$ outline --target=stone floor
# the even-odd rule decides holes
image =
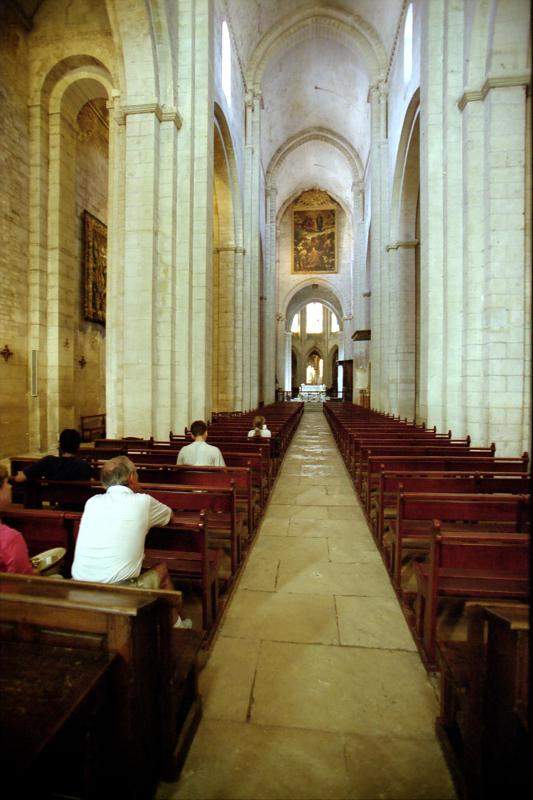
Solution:
[[[296,799],[323,800],[447,800],[456,796],[433,730],[437,703],[357,501],[356,496],[323,414],[306,413],[288,452],[252,552],[230,604],[207,666],[201,676],[204,716],[178,783],[160,785],[157,798],[244,800]]]

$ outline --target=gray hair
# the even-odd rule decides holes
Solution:
[[[116,485],[127,485],[130,476],[136,472],[136,468],[132,461],[125,456],[119,456],[104,462],[101,469],[100,478],[102,485],[107,488]]]

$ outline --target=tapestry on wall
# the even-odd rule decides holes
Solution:
[[[83,215],[84,225],[84,316],[86,320],[105,324],[106,288],[107,253],[107,226],[86,210]]]
[[[292,273],[332,273],[337,272],[337,265],[336,206],[327,193],[319,190],[311,190],[303,193],[294,204],[293,211],[293,250]]]

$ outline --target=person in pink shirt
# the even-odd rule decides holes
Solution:
[[[22,535],[17,531],[2,523],[0,518],[0,572],[4,572],[33,575],[34,570],[30,560],[26,543]],[[8,470],[2,465],[0,465],[0,513],[11,501],[11,486],[8,480]]]

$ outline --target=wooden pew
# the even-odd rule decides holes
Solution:
[[[371,500],[373,493],[378,491],[379,483],[379,476],[381,472],[416,471],[424,472],[435,471],[461,474],[466,472],[483,473],[527,474],[529,458],[527,452],[520,458],[503,458],[471,456],[467,453],[459,456],[455,453],[447,456],[393,456],[387,455],[376,457],[370,457],[365,465],[360,496],[363,502],[365,512],[369,517]]]
[[[395,531],[391,554],[388,561],[394,587],[401,594],[401,567],[404,548],[427,551],[434,520],[438,518],[447,530],[456,527],[464,527],[464,522],[473,525],[472,530],[494,530],[512,533],[524,531],[528,520],[529,501],[527,496],[519,495],[448,494],[441,493],[437,494],[400,493],[398,497]]]
[[[114,727],[110,738],[114,746],[113,758],[106,768],[104,793],[92,796],[126,796],[139,800],[152,798],[159,778],[172,774],[182,761],[200,717],[200,705],[196,681],[196,646],[191,648],[192,634],[187,637],[187,647],[182,634],[191,632],[173,630],[175,609],[181,605],[181,595],[177,593],[9,575],[1,575],[0,580],[0,637],[12,645],[30,643],[41,648],[69,648],[73,654],[79,653],[80,669],[87,653],[104,658],[108,656],[115,657],[110,675],[112,707],[109,718]],[[47,697],[46,676],[41,676],[44,702]],[[32,731],[40,750],[40,730]],[[13,731],[20,731],[17,719],[12,719]],[[80,796],[86,796],[83,785]]]
[[[474,599],[527,601],[529,592],[528,570],[529,538],[527,534],[464,531],[443,532],[440,520],[434,520],[430,542],[428,562],[414,564],[417,583],[416,620],[415,632],[424,658],[430,668],[435,667],[435,651],[438,601],[451,598],[465,600]]]
[[[70,576],[75,544],[72,515],[68,515],[63,511],[43,509],[39,510],[31,509],[26,509],[20,506],[12,505],[2,511],[2,521],[22,534],[26,542],[30,558],[46,550],[62,546],[66,551],[63,567],[66,574]]]
[[[222,540],[230,543],[231,563],[231,572],[233,577],[237,571],[242,560],[243,516],[236,510],[236,495],[234,485],[229,489],[210,487],[183,486],[147,485],[143,489],[156,499],[171,508],[173,512],[173,524],[187,522],[190,518],[190,513],[204,512],[209,529],[210,540]]]
[[[440,672],[440,713],[436,723],[436,729],[452,772],[458,777],[461,795],[485,800],[498,795],[525,799],[532,784],[531,737],[528,724],[529,606],[524,604],[467,602],[465,609],[468,625],[467,642],[437,642],[437,659]]]
[[[381,550],[386,522],[391,527],[396,517],[397,501],[399,493],[481,493],[528,494],[530,477],[526,475],[510,475],[495,473],[481,473],[417,472],[384,472],[379,472],[379,481],[378,494],[371,497],[369,520],[377,545]]]
[[[172,579],[178,582],[189,581],[200,585],[202,600],[202,623],[204,631],[210,632],[218,618],[219,604],[219,586],[220,550],[208,548],[208,525],[205,512],[201,510],[200,514],[188,514],[186,519],[174,519],[167,526],[149,529],[146,540],[143,568],[149,569],[160,563],[165,563]]]

